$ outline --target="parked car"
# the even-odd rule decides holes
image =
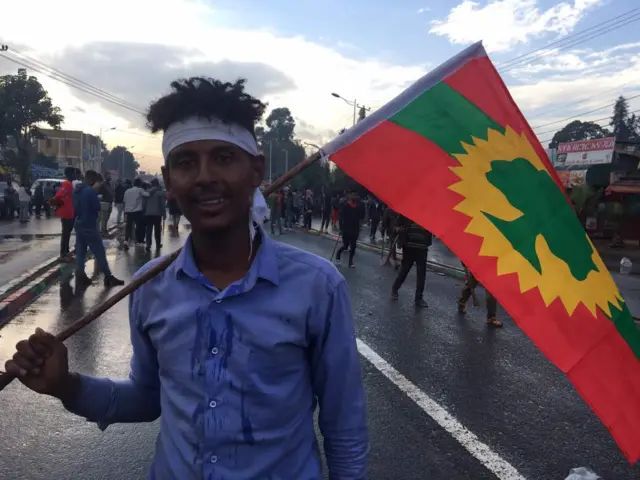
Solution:
[[[55,189],[59,188],[62,183],[63,183],[64,179],[56,178],[41,178],[36,180],[35,180],[31,186],[31,192],[34,192],[36,187],[40,184],[50,183],[54,188]]]

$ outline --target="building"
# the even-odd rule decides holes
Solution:
[[[81,131],[65,130],[40,129],[45,138],[37,140],[37,152],[57,159],[59,170],[63,171],[65,167],[72,166],[79,169],[83,172],[90,170],[101,171],[102,158],[101,155],[101,141],[98,136],[87,134]]]

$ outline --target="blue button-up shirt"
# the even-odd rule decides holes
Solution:
[[[196,268],[190,239],[175,262],[130,297],[130,325],[133,353],[129,380],[122,381],[82,376],[78,393],[67,409],[105,428],[111,423],[152,421],[160,417],[160,431],[149,479],[263,480],[313,480],[322,478],[320,456],[314,428],[314,410],[319,403],[319,425],[324,438],[324,449],[332,479],[365,479],[368,448],[364,393],[349,298],[344,278],[329,262],[310,253],[273,241],[263,234],[261,246],[246,276],[220,292]],[[159,262],[159,258],[145,265],[137,275]]]

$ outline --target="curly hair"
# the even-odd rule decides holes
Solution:
[[[267,105],[244,91],[246,79],[239,79],[232,83],[204,77],[192,77],[187,79],[180,79],[171,83],[172,92],[162,97],[150,105],[147,115],[147,124],[152,133],[165,130],[172,124],[194,116],[209,119],[214,117],[226,123],[237,123],[255,135],[254,128],[263,115]]]

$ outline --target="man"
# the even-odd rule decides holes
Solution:
[[[144,205],[143,201],[145,192],[142,186],[142,182],[140,178],[136,178],[133,183],[133,186],[126,190],[123,198],[124,202],[125,222],[125,227],[124,248],[128,250],[130,241],[136,244],[141,244],[141,238],[144,238],[144,235],[140,233],[143,223],[143,211]]]
[[[114,197],[114,193],[111,181],[111,177],[109,172],[105,172],[103,180],[100,183],[98,190],[98,194],[101,196],[100,201],[101,206],[100,219],[100,231],[103,236],[107,236],[107,231],[108,221],[111,215],[113,206]]]
[[[92,280],[85,274],[85,260],[87,248],[91,250],[98,264],[99,269],[104,275],[104,287],[112,287],[125,284],[122,280],[118,279],[112,274],[106,258],[106,254],[98,225],[98,220],[101,210],[101,206],[97,191],[93,187],[100,177],[98,173],[92,170],[87,170],[84,176],[84,182],[76,186],[73,192],[73,207],[75,211],[75,220],[74,227],[76,234],[76,285],[85,286],[92,285]]]
[[[124,194],[127,189],[127,184],[124,183],[119,179],[114,190],[114,203],[116,207],[117,213],[116,222],[119,226],[122,222],[124,214]]]
[[[416,264],[417,281],[414,302],[416,306],[425,308],[429,305],[423,298],[426,276],[426,269],[428,249],[432,242],[432,234],[414,222],[405,217],[400,215],[397,221],[398,240],[398,244],[402,249],[403,256],[397,278],[392,287],[391,295],[393,299],[398,299],[398,290],[401,287],[414,263]]]
[[[46,182],[43,188],[43,196],[44,202],[43,206],[44,208],[46,218],[50,218],[51,214],[51,208],[50,203],[55,194],[54,189],[50,182]]]
[[[320,405],[319,425],[323,434],[330,479],[365,480],[368,448],[364,395],[347,287],[343,277],[324,259],[270,239],[251,218],[252,204],[264,173],[264,158],[259,152],[253,131],[266,106],[243,91],[244,81],[225,83],[211,79],[194,78],[173,82],[173,92],[152,104],[147,117],[153,133],[163,130],[164,183],[193,228],[177,261],[133,293],[130,302],[130,323],[133,354],[129,379],[116,382],[68,372],[66,346],[42,331],[17,345],[17,351],[5,370],[18,376],[28,388],[60,398],[67,409],[103,427],[120,422],[147,422],[162,418],[149,478],[158,480],[251,479],[319,480],[323,478],[314,426],[314,409]],[[136,275],[158,263],[154,259]]]
[[[357,193],[354,189],[348,192],[346,200],[341,206],[340,219],[340,228],[343,244],[338,250],[336,254],[336,263],[341,263],[341,254],[349,248],[349,257],[348,264],[349,268],[355,268],[355,264],[353,263],[360,227],[364,217],[364,210],[358,199]]]
[[[36,218],[41,218],[44,201],[44,190],[42,182],[38,182],[34,189],[33,196],[33,200],[35,211]]]
[[[282,224],[281,209],[281,201],[280,196],[278,192],[273,192],[269,197],[270,219],[270,226],[271,234],[275,236],[275,228],[277,224],[279,236],[283,234]]]
[[[480,284],[472,273],[471,273],[465,265],[465,281],[461,296],[458,302],[458,312],[462,314],[466,313],[466,306],[469,299]],[[493,295],[485,288],[486,316],[487,314],[487,325],[498,328],[503,326],[502,322],[497,319],[497,301]]]
[[[158,251],[162,248],[161,239],[162,222],[166,217],[166,204],[165,191],[161,188],[158,178],[153,178],[150,183],[150,189],[142,194],[145,197],[144,208],[146,235],[146,250],[148,253],[151,249],[152,239],[152,234],[155,233],[155,237],[156,250]]]
[[[376,236],[382,213],[382,204],[378,199],[374,197],[369,203],[369,207],[370,231],[370,237],[371,243],[375,243],[376,239]]]
[[[307,189],[303,200],[303,228],[310,231],[312,224],[313,209],[314,207],[313,192],[309,189]]]
[[[74,261],[70,254],[70,246],[69,246],[71,234],[73,230],[75,214],[72,195],[74,188],[73,183],[77,174],[73,167],[66,167],[64,173],[66,179],[61,184],[51,201],[52,206],[55,208],[55,213],[61,220],[61,226],[60,257],[61,261],[68,263]]]
[[[321,226],[319,232],[322,233],[328,233],[329,224],[331,219],[332,207],[332,199],[330,194],[326,190],[323,184],[321,192],[321,201],[322,215]]]

